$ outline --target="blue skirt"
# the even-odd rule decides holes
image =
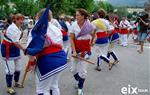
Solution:
[[[107,44],[109,42],[108,37],[103,37],[105,38],[97,38],[95,43],[99,45]]]
[[[10,46],[9,51],[9,58],[15,58],[20,56],[20,49],[18,47],[14,46]],[[2,43],[1,46],[1,53],[2,57],[6,57],[6,45]]]
[[[37,65],[36,72],[37,70],[37,75],[40,81],[41,81],[49,77],[50,77],[55,74],[63,70],[67,67],[67,58],[66,54],[63,50],[55,53],[54,53],[42,56],[41,57],[37,59]]]
[[[120,34],[116,33],[111,36],[109,36],[109,41],[112,42],[113,42],[119,39],[119,35]]]

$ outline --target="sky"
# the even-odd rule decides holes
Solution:
[[[97,1],[107,1],[111,4],[115,6],[130,6],[135,7],[136,6],[143,7],[146,2],[148,2],[148,0],[94,0]]]
[[[140,6],[144,6],[145,3],[149,1],[147,0],[107,0],[109,3],[115,6],[135,6],[133,7],[138,6],[142,7]]]

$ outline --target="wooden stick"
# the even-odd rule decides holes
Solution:
[[[27,76],[29,65],[30,65],[29,62],[28,63],[25,70],[21,84],[22,87],[24,87],[24,83]]]
[[[72,57],[82,60],[86,62],[94,65],[95,63],[92,62],[81,57],[77,56],[72,56]]]

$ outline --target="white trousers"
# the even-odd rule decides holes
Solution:
[[[74,76],[77,72],[81,78],[85,79],[87,75],[87,68],[89,63],[87,63],[83,61],[78,59],[72,58],[72,63],[71,61],[72,66],[72,70],[71,70]]]
[[[65,52],[67,54],[67,58],[68,60],[71,53],[70,52],[70,48],[69,50],[70,45],[69,40],[68,41],[64,41],[63,44],[63,48]]]
[[[66,53],[69,51],[70,44],[69,46],[69,41],[64,41],[63,44],[63,48]]]
[[[21,65],[23,64],[20,63],[20,59],[8,60],[3,59],[5,64],[5,70],[6,74],[10,74],[13,75],[15,71],[21,71],[22,66]]]
[[[52,90],[52,95],[60,95],[59,87],[58,86],[58,82],[60,75],[60,73],[58,73],[42,81],[39,81],[37,74],[36,75],[36,92],[37,94],[50,95],[50,90]]]
[[[126,46],[128,45],[128,41],[127,34],[121,34],[121,45]]]
[[[106,45],[96,46],[96,51],[97,57],[103,56],[103,57],[107,58],[106,56],[108,49],[108,44],[104,44]],[[102,59],[99,59],[99,65],[103,64],[102,63]],[[108,60],[109,60],[110,59],[108,59]]]

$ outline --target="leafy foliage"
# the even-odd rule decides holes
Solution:
[[[37,3],[39,2],[34,2],[34,0],[14,0],[15,5],[16,13],[21,13],[28,16],[31,15],[29,16],[34,16],[35,15],[37,11],[39,11],[41,6]]]
[[[98,4],[94,4],[96,5],[93,11],[95,12],[96,11],[100,9],[101,8],[102,8],[108,12],[108,13],[112,13],[114,9],[114,8],[110,3],[106,2],[104,2],[100,1]]]
[[[126,7],[117,7],[116,10],[118,10],[114,13],[120,16],[121,18],[128,15],[129,14]]]
[[[35,16],[37,12],[41,9],[46,7],[49,3],[50,4],[52,12],[53,12],[54,17],[57,17],[62,14],[73,15],[75,14],[75,10],[78,8],[82,8],[86,9],[89,13],[95,12],[99,9],[101,8],[105,9],[108,13],[113,13],[115,7],[110,4],[106,2],[100,2],[102,1],[95,3],[95,1],[93,0],[61,0],[0,0],[0,9],[1,13],[0,15],[0,19],[5,18],[10,14],[13,13],[22,13],[23,15],[30,16]],[[117,8],[117,12],[116,13],[121,16],[126,15],[127,15],[127,11],[126,8],[122,7],[123,8],[119,7],[121,8]]]

